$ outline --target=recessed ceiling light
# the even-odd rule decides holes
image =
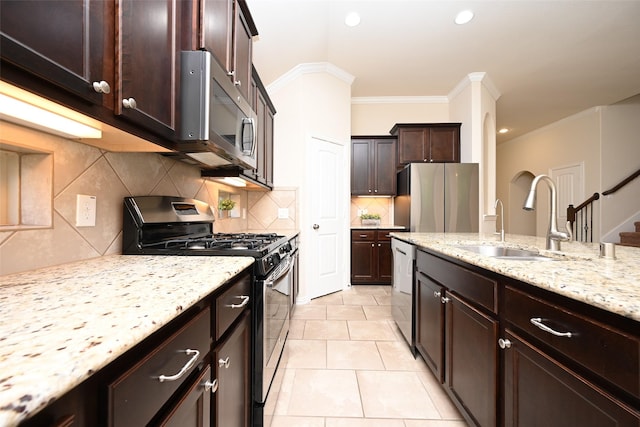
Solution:
[[[508,128],[502,128],[498,130],[498,133],[503,134],[504,134],[510,131],[509,130]]]
[[[351,12],[345,16],[345,24],[350,27],[353,27],[358,26],[361,20],[360,15],[356,12]]]
[[[472,11],[470,10],[465,10],[458,13],[455,19],[455,23],[461,25],[465,24],[469,22],[473,19],[474,15]]]

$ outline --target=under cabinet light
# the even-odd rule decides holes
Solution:
[[[246,187],[247,185],[246,181],[244,179],[237,177],[224,177],[217,180],[221,181],[220,182],[236,187]]]
[[[3,90],[0,94],[0,118],[21,125],[66,137],[77,138],[102,138],[102,131],[73,119],[64,116],[60,114],[21,99],[19,95],[14,97],[12,93],[8,95],[4,89],[9,89],[8,85],[2,85]],[[65,108],[60,106],[61,110]]]

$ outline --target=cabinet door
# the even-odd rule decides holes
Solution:
[[[170,139],[174,138],[176,103],[176,78],[178,74],[177,51],[180,45],[176,25],[180,16],[175,0],[157,0],[151,1],[121,0],[118,4],[118,37],[116,51],[116,64],[117,80],[115,113]]]
[[[248,427],[250,422],[250,410],[251,406],[250,393],[250,361],[251,347],[249,311],[247,309],[233,331],[214,351],[213,363],[215,367],[218,384],[218,390],[215,394],[214,426],[221,427]]]
[[[477,310],[453,294],[446,293],[445,362],[446,367],[445,378],[447,390],[451,397],[467,410],[468,414],[476,425],[488,427],[497,425],[497,383],[498,361],[497,346],[498,322]]]
[[[377,242],[376,246],[377,252],[377,274],[376,276],[379,283],[386,284],[391,284],[393,272],[393,256],[391,246],[391,241],[390,230],[378,230],[376,234],[377,238]]]
[[[215,390],[215,385],[211,383],[211,367],[207,366],[197,378],[192,382],[190,386],[178,401],[175,406],[157,425],[164,427],[209,427],[211,424],[211,417],[210,413],[211,405],[211,395]]]
[[[274,165],[273,167],[274,159],[274,126],[275,114],[273,110],[267,106],[264,123],[265,131],[265,148],[264,163],[266,184],[269,186],[273,186]]]
[[[236,0],[234,11],[234,28],[233,35],[234,39],[233,58],[233,81],[245,99],[249,99],[249,95],[251,75],[252,51],[252,35],[243,13]]]
[[[355,242],[352,242],[351,267],[351,281],[354,283],[370,283],[376,280],[375,272],[377,260],[376,259],[375,243],[371,241],[359,241]]]
[[[371,177],[370,140],[352,140],[351,178],[351,195],[371,195],[373,183]]]
[[[398,128],[398,165],[404,165],[413,162],[428,162],[426,149],[429,135],[428,128]]]
[[[211,52],[223,68],[228,71],[232,71],[231,56],[233,13],[233,0],[200,0],[200,7],[199,49],[205,49]]]
[[[0,54],[3,59],[26,71],[96,104],[103,104],[103,96],[110,97],[94,89],[93,82],[105,81],[109,86],[109,92],[113,85],[113,68],[109,56],[113,57],[112,50],[113,30],[107,25],[108,17],[113,16],[113,3],[99,0],[74,0],[62,1],[40,0],[2,0],[0,17]]]
[[[373,186],[375,195],[396,195],[396,153],[397,149],[395,140],[375,140],[372,147],[373,153]]]
[[[640,426],[640,413],[626,406],[541,351],[507,329],[505,336],[511,346],[503,350],[505,371],[504,380],[505,418],[504,423],[505,427],[536,427],[540,426],[553,427],[575,427]]]
[[[265,120],[267,107],[265,97],[258,91],[256,94],[255,111],[258,119],[257,128],[257,137],[256,160],[256,179],[262,182],[266,182],[266,165],[265,161],[266,147],[266,122]]]
[[[459,148],[460,144],[459,139],[460,127],[456,126],[452,126],[450,127],[433,127],[429,129],[428,148],[428,159],[432,162],[460,162],[460,157]]]
[[[444,306],[442,302],[444,295],[444,288],[425,275],[424,272],[418,271],[416,275],[416,347],[427,364],[436,377],[441,383],[444,382]]]

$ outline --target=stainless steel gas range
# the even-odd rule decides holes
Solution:
[[[250,297],[252,308],[252,323],[253,375],[252,384],[253,406],[253,426],[264,426],[264,407],[282,355],[288,331],[293,288],[293,275],[297,249],[294,240],[282,235],[267,233],[213,233],[214,217],[210,206],[206,203],[195,199],[161,196],[125,197],[123,213],[123,254],[142,255],[249,256],[255,258],[253,293]]]

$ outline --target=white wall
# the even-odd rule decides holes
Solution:
[[[351,135],[388,135],[392,127],[397,123],[428,123],[449,122],[449,104],[446,97],[415,97],[393,98],[387,97],[383,98],[352,98],[351,113]]]
[[[300,228],[300,292],[298,298],[299,303],[307,302],[307,284],[311,282],[311,273],[314,253],[309,247],[311,227],[311,186],[307,171],[311,137],[319,138],[345,146],[345,180],[342,194],[336,194],[336,198],[342,198],[344,206],[344,229],[345,245],[348,250],[349,205],[350,186],[349,178],[351,123],[351,84],[353,77],[329,64],[302,64],[296,67],[269,86],[267,90],[277,110],[274,126],[275,139],[274,156],[274,187],[297,187],[300,202],[298,215]],[[350,251],[345,249],[342,269],[343,282],[346,287],[349,282]]]

